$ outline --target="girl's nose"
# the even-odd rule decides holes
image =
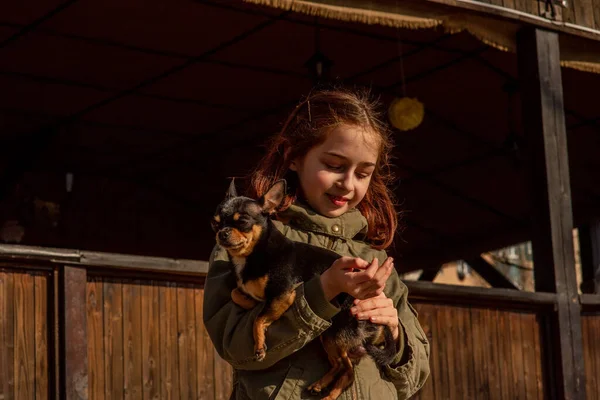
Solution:
[[[352,173],[345,173],[339,182],[341,188],[349,192],[353,191],[354,187],[354,178]]]

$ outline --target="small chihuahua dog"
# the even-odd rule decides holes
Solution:
[[[296,294],[294,289],[297,283],[307,280],[329,268],[339,255],[328,250],[307,244],[289,240],[275,227],[270,218],[284,198],[286,191],[286,180],[277,181],[264,196],[257,200],[237,195],[233,179],[225,199],[218,207],[212,221],[212,227],[216,234],[217,243],[229,252],[238,286],[230,292],[233,302],[245,309],[251,309],[260,302],[264,302],[264,306],[254,322],[253,328],[255,359],[261,362],[266,356],[265,333],[270,325],[279,318],[293,304]],[[342,310],[332,320],[332,326],[319,337],[333,367],[328,373],[308,388],[315,396],[331,386],[327,399],[335,400],[354,381],[354,367],[364,355],[368,354],[380,365],[387,365],[392,361],[397,351],[391,330],[386,326],[374,324],[368,321],[359,321],[350,314],[354,298],[343,292],[335,298]]]

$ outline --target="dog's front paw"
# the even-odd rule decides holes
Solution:
[[[256,361],[260,361],[259,362],[264,360],[266,356],[266,344],[264,347],[259,349],[255,349],[255,357],[254,357]]]
[[[311,395],[315,396],[320,394],[322,390],[321,385],[320,386],[319,382],[315,382],[307,388],[307,389]]]

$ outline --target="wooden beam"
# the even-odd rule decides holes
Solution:
[[[534,269],[536,291],[552,292],[557,294],[557,310],[551,321],[553,337],[549,337],[547,351],[556,355],[556,361],[547,366],[553,375],[549,382],[555,382],[558,397],[562,399],[585,399],[585,371],[583,363],[583,352],[580,307],[576,279],[572,231],[573,223],[567,145],[559,52],[558,33],[527,27],[518,32],[517,39],[517,50],[523,121],[528,154],[531,165],[531,187],[533,203],[531,208],[533,237]]]
[[[581,289],[583,293],[591,294],[595,293],[600,294],[600,221],[596,221],[579,227],[579,239],[581,259],[582,279]]]
[[[557,295],[549,293],[538,293],[496,288],[470,287],[457,285],[437,284],[429,282],[411,281],[404,281],[409,290],[409,299],[414,300],[419,300],[447,302],[457,302],[465,304],[475,304],[479,306],[492,305],[497,308],[506,309],[521,308],[521,307],[533,309],[542,308],[552,309],[556,304]]]
[[[60,272],[59,283],[59,305],[60,309],[59,324],[60,345],[59,349],[60,371],[60,392],[65,400],[88,400],[87,342],[86,311],[86,294],[87,274],[85,268],[65,266]]]
[[[463,260],[470,266],[484,279],[493,287],[496,288],[515,289],[518,290],[520,289],[516,286],[498,270],[484,259],[481,257],[473,257]]]
[[[208,271],[208,261],[197,260],[178,259],[98,252],[30,246],[0,244],[0,263],[4,260],[13,261],[34,262],[39,266],[40,262],[63,265],[68,264],[74,266],[126,269],[138,271],[159,272],[204,276]]]

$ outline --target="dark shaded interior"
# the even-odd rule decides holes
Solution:
[[[64,6],[57,0],[39,0],[33,3],[3,2],[0,7],[0,221],[17,220],[26,229],[22,244],[206,260],[215,241],[208,221],[228,186],[227,177],[245,175],[262,155],[262,143],[275,132],[297,101],[314,85],[305,63],[318,49],[333,61],[331,76],[348,85],[367,85],[387,104],[402,92],[402,68],[408,95],[425,103],[426,117],[419,129],[395,133],[396,193],[405,216],[405,229],[390,252],[403,261],[396,263],[404,271],[439,266],[441,262],[471,256],[528,239],[531,210],[527,161],[524,155],[516,56],[487,46],[465,33],[451,35],[439,30],[401,30],[327,20],[231,1],[120,2],[80,0]],[[563,68],[564,99],[569,143],[572,197],[576,226],[599,215],[600,209],[600,135],[597,128],[600,116],[594,94],[600,90],[600,76]],[[65,190],[65,173],[75,174],[72,193]],[[61,214],[53,216],[49,204],[59,204]]]

